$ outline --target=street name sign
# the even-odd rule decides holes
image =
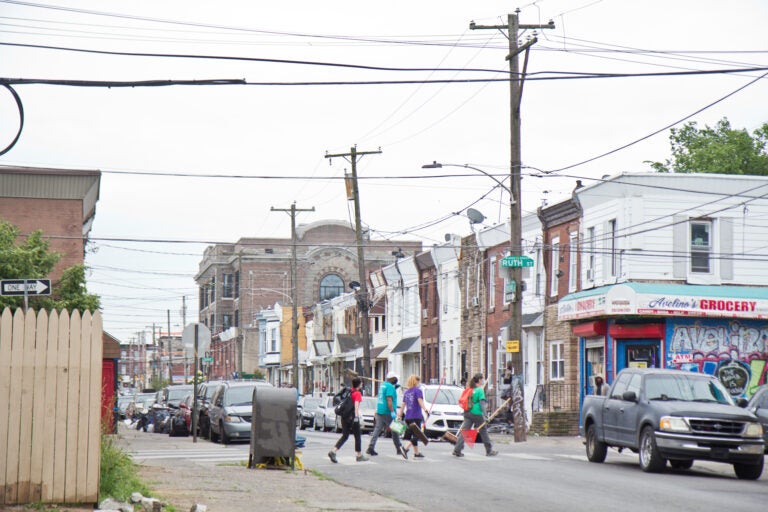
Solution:
[[[501,268],[511,268],[530,267],[534,267],[534,261],[531,257],[516,255],[511,255],[505,257],[501,259]]]
[[[47,279],[6,279],[0,281],[0,295],[5,296],[28,296],[51,295],[51,282]]]

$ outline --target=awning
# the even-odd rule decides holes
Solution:
[[[418,337],[413,337],[401,339],[401,340],[390,353],[392,354],[399,353],[417,353],[421,351],[420,340],[420,336],[416,336]]]
[[[363,348],[362,337],[359,335],[337,334],[337,339],[339,343],[340,352],[344,353],[353,351],[358,348]]]
[[[522,314],[522,321],[523,327],[543,327],[543,313],[532,313],[528,314]]]
[[[558,321],[602,317],[635,315],[642,316],[682,316],[757,319],[768,319],[768,291],[765,287],[692,285],[687,284],[645,283],[628,282],[621,284],[601,287],[567,295],[558,302]]]
[[[383,356],[385,357],[380,357],[385,350],[386,350],[387,346],[382,346],[378,347],[375,347],[371,348],[370,353],[370,359],[373,360],[378,359],[376,358],[386,359],[386,355]]]
[[[316,356],[321,356],[319,357],[330,355],[332,352],[333,340],[314,340],[313,343]]]

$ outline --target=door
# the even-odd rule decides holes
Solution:
[[[605,439],[610,444],[619,442],[619,426],[626,402],[621,398],[623,393],[628,388],[631,377],[631,374],[625,373],[618,376],[612,388],[610,396],[606,397],[603,403],[603,411],[602,416],[603,428]]]
[[[627,339],[625,340],[617,340],[616,363],[617,365],[616,370],[617,372],[624,368],[661,368],[661,340],[654,340]]]

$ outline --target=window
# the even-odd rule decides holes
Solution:
[[[214,275],[211,280],[209,290],[210,288],[210,303],[214,303],[216,299],[216,279]]]
[[[222,328],[223,330],[227,330],[228,328],[232,327],[232,315],[230,314],[223,314],[222,317]]]
[[[587,262],[587,270],[586,281],[594,281],[595,263],[595,227],[591,227],[587,229],[587,249],[588,253]]]
[[[555,342],[552,342],[550,346],[550,380],[564,380],[565,377],[564,372],[564,366],[565,362],[564,357],[564,350],[563,352],[564,345],[562,341]]]
[[[578,233],[575,232],[570,233],[569,258],[569,292],[573,292],[577,290],[578,276]]]
[[[690,224],[690,244],[691,266],[691,272],[698,273],[711,273],[711,260],[712,246],[711,242],[712,224],[712,220],[692,220]]]
[[[553,237],[551,241],[551,260],[550,271],[551,277],[550,296],[554,297],[558,295],[559,269],[560,250],[559,243],[559,237]]]
[[[542,273],[543,265],[541,264],[542,260],[542,248],[537,246],[536,253],[536,262],[535,291],[535,295],[539,296],[543,295]]]
[[[233,274],[228,274],[223,274],[222,294],[222,298],[233,298],[234,294],[234,289],[233,285],[234,283]]]
[[[617,223],[616,219],[608,220],[608,239],[610,259],[610,276],[615,278],[618,274],[618,263],[617,238]]]
[[[277,334],[277,328],[271,328],[270,331],[270,346],[271,344],[270,352],[278,352],[278,348],[277,343],[278,343]]]
[[[234,291],[235,295],[235,298],[239,298],[240,294],[240,272],[239,270],[235,272],[235,287]]]
[[[488,308],[490,309],[495,307],[496,283],[496,272],[497,262],[495,256],[490,259],[488,282]]]
[[[320,285],[320,300],[327,300],[341,295],[344,291],[344,282],[342,278],[335,274],[329,274],[322,278]]]

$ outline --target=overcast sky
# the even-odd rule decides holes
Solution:
[[[106,330],[124,341],[165,322],[170,309],[172,330],[180,330],[182,296],[187,296],[187,323],[196,320],[197,292],[193,278],[207,242],[233,242],[245,236],[290,237],[289,216],[269,208],[315,208],[316,212],[299,214],[298,223],[353,218],[341,178],[350,165],[342,159],[325,159],[326,152],[382,150],[382,154],[363,157],[359,165],[362,217],[375,239],[418,239],[427,246],[444,241],[444,233],[469,234],[466,208],[471,205],[486,215],[486,226],[507,221],[509,197],[479,172],[453,167],[425,170],[420,166],[431,161],[471,165],[504,179],[509,170],[509,100],[507,40],[502,30],[469,30],[469,23],[500,26],[518,6],[522,24],[556,24],[554,29],[539,30],[529,58],[522,108],[523,214],[567,198],[579,178],[587,185],[605,175],[651,170],[645,162],[669,158],[669,125],[686,120],[711,125],[726,116],[734,127],[753,130],[767,121],[768,80],[755,80],[768,70],[768,3],[763,1],[651,0],[544,0],[533,3],[433,1],[375,3],[358,1],[224,2],[175,1],[25,2],[0,0],[0,77],[9,78],[104,81],[183,80],[246,80],[250,85],[223,85],[115,88],[44,85],[15,85],[24,107],[24,128],[17,145],[0,158],[0,164],[102,170],[101,191],[91,238],[89,290],[102,296]],[[0,89],[0,146],[6,147],[18,128],[18,113],[9,93]],[[660,74],[767,67],[742,73],[582,78],[583,74]],[[119,55],[115,53],[215,56],[229,59]],[[210,174],[223,177],[162,176],[157,173]],[[499,81],[420,83],[426,81],[498,79]],[[69,50],[15,46],[10,43],[65,48]],[[607,153],[606,157],[552,173]],[[289,61],[266,62],[241,58]]]

